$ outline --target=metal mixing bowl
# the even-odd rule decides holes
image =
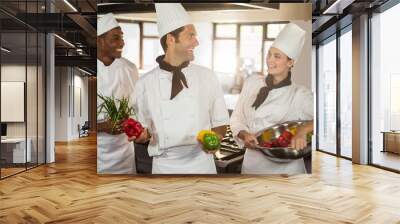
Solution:
[[[256,148],[260,151],[270,160],[275,162],[284,163],[290,162],[290,161],[302,158],[311,154],[311,143],[309,143],[307,147],[301,150],[297,150],[287,147],[274,147],[270,148],[259,146]],[[266,128],[261,133],[257,138],[260,144],[263,142],[262,133],[269,132],[271,136],[271,140],[276,139],[280,136],[282,132],[286,130],[288,131],[292,128],[296,128],[301,125],[308,121],[289,121]]]

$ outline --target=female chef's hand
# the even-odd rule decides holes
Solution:
[[[304,149],[307,145],[307,140],[306,135],[307,137],[307,131],[300,127],[294,136],[292,137],[290,147],[291,148],[298,150]]]
[[[294,149],[299,150],[304,149],[307,145],[307,134],[313,132],[313,121],[310,121],[305,123],[299,127],[296,133],[293,137],[291,141],[290,147]]]
[[[259,144],[257,139],[254,135],[249,133],[249,132],[243,130],[239,132],[238,136],[244,143],[244,145],[246,148],[255,149],[258,144]]]
[[[138,138],[134,137],[136,136],[128,137],[128,141],[134,141],[136,143],[143,144],[149,141],[151,137],[151,135],[146,127],[142,132]]]

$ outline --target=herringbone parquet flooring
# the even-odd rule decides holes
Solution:
[[[96,174],[96,144],[94,136],[79,141],[56,145],[56,163],[40,167],[0,181],[0,223],[154,223],[289,223],[370,223],[375,224],[400,223],[400,175],[368,166],[352,165],[350,161],[336,158],[332,156],[317,152],[313,154],[313,174],[288,177],[280,176],[225,176],[221,177],[205,176],[156,176],[100,176]]]

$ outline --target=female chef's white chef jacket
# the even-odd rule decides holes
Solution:
[[[111,135],[104,132],[99,132],[97,136],[97,172],[103,174],[132,174],[136,173],[134,146],[132,142],[129,142],[125,133],[115,135]],[[113,96],[117,99],[121,99],[123,97],[132,97],[135,83],[138,79],[138,73],[135,65],[124,58],[118,58],[120,59],[115,59],[111,65],[106,66],[99,60],[97,60],[97,92],[105,96]],[[105,118],[105,114],[98,114],[98,121],[100,122]],[[98,97],[97,102],[98,106],[101,102]],[[130,99],[131,106],[133,106],[133,99]]]
[[[238,133],[243,130],[258,136],[262,130],[270,126],[287,121],[300,120],[313,120],[313,96],[310,90],[302,86],[292,83],[291,85],[271,90],[265,101],[255,110],[252,106],[260,89],[265,85],[265,76],[255,75],[250,77],[246,80],[243,88],[230,121],[231,129],[235,140],[242,148],[244,144],[242,140],[237,137]],[[305,169],[303,159],[294,160],[288,163],[279,163],[273,162],[266,158],[262,152],[248,148],[245,153],[242,168],[242,174],[292,174],[305,173]]]
[[[138,113],[138,118],[141,123],[150,130],[154,139],[150,143],[148,147],[149,155],[153,157],[153,161],[152,174],[216,174],[216,169],[213,155],[205,153],[196,139],[197,133],[202,130],[229,124],[229,116],[226,107],[222,91],[217,78],[211,70],[197,65],[189,64],[188,67],[183,68],[182,71],[187,80],[188,88],[183,88],[183,90],[171,100],[172,73],[161,69],[158,66],[148,73],[142,76],[136,86],[135,92],[136,106]]]

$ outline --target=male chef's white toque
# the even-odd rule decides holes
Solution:
[[[97,20],[97,36],[100,36],[105,33],[117,27],[119,27],[119,25],[117,21],[112,13],[108,13]]]
[[[188,14],[180,3],[156,3],[155,5],[157,17],[157,21],[159,37],[162,37],[168,33],[177,29],[184,26],[192,23]]]

